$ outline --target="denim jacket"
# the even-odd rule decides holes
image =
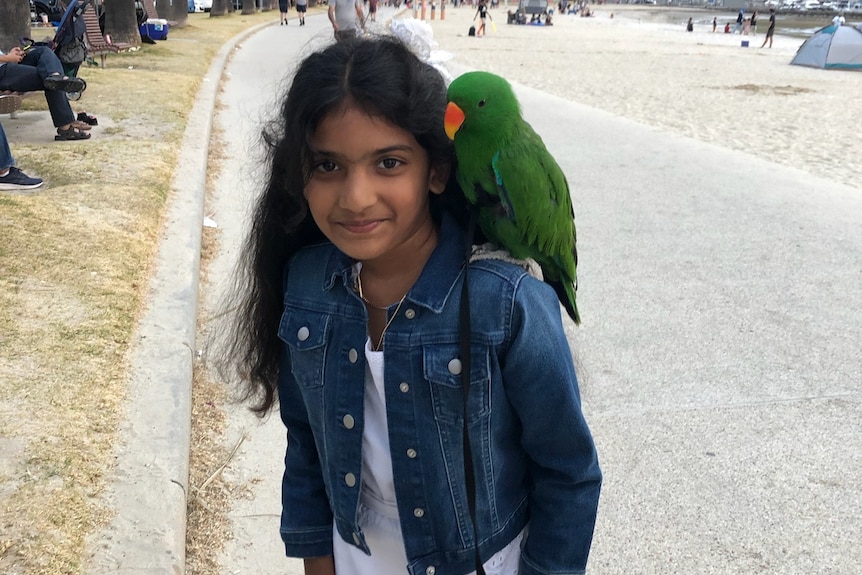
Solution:
[[[597,510],[601,479],[594,443],[581,411],[579,392],[570,349],[563,331],[559,303],[552,289],[515,265],[497,260],[480,260],[469,265],[472,358],[468,422],[476,481],[476,507],[480,554],[484,562],[530,524],[521,558],[520,574],[579,574],[585,571]],[[281,534],[288,556],[311,557],[332,555],[333,522],[342,538],[369,553],[357,515],[360,500],[367,317],[365,306],[352,287],[352,260],[328,243],[303,249],[292,258],[285,271],[284,310],[278,331],[283,347],[278,386],[281,415],[289,436],[282,490]],[[438,244],[386,333],[384,352],[385,393],[393,472],[401,526],[411,575],[462,575],[475,569],[474,540],[465,487],[462,441],[463,403],[457,331],[466,235],[450,217],[444,216]]]

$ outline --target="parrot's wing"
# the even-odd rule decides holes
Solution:
[[[530,254],[512,254],[518,257],[534,257],[537,261],[555,264],[563,269],[570,280],[574,281],[575,267],[575,234],[572,205],[567,181],[560,167],[545,147],[541,139],[526,122],[521,137],[497,152],[492,163],[502,210],[511,221],[512,227],[507,234],[517,231],[520,243],[532,248]]]
[[[500,205],[494,217],[487,214],[483,228],[488,227],[494,230],[489,236],[494,237],[518,259],[533,258],[542,268],[545,281],[553,288],[566,311],[576,324],[580,322],[575,296],[577,259],[574,217],[568,184],[561,169],[532,128],[526,124],[517,141],[499,151],[492,162]]]

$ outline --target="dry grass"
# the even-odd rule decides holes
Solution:
[[[126,394],[127,348],[138,317],[184,127],[202,77],[222,44],[241,30],[274,18],[273,12],[246,16],[236,14],[216,19],[191,14],[188,28],[172,30],[169,40],[133,53],[109,56],[107,69],[82,68],[80,74],[89,84],[83,100],[72,107],[98,115],[101,124],[89,142],[30,146],[12,140],[13,151],[22,168],[46,179],[46,187],[31,195],[0,195],[0,573],[47,574],[79,574],[85,538],[104,525],[109,517],[97,498],[104,489],[104,472],[111,465],[117,426]],[[214,439],[223,423],[218,389],[200,378],[196,380],[194,418],[206,421],[206,429],[196,435],[193,451],[218,457],[222,449]],[[206,523],[207,507],[219,509],[217,480],[204,491],[206,501],[198,494],[192,498],[190,524],[225,533],[224,523]],[[200,486],[200,470],[213,464],[205,458],[193,467],[192,486]],[[39,98],[30,98],[25,108],[38,109],[44,106]]]
[[[188,511],[186,570],[189,575],[214,575],[219,572],[218,553],[231,535],[227,517],[230,502],[229,491],[218,472],[229,458],[229,454],[221,439],[227,421],[223,407],[228,400],[225,387],[217,383],[202,361],[195,364],[192,400],[192,429],[189,478],[190,492]],[[202,285],[208,284],[208,266],[219,250],[218,234],[215,229],[204,227],[202,236],[200,281]],[[225,157],[220,130],[213,125],[208,160],[207,189],[211,190],[219,170]],[[198,341],[206,341],[208,336],[205,312],[201,306],[198,319]]]

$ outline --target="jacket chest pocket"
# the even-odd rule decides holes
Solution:
[[[287,346],[289,354],[291,370],[297,382],[302,386],[308,388],[319,387],[323,385],[326,350],[329,332],[329,315],[287,309],[283,314],[278,333],[279,337]]]
[[[462,379],[462,365],[458,344],[434,344],[423,346],[423,359],[425,380],[429,381],[435,417],[439,422],[462,425],[464,401]],[[489,352],[487,346],[472,344],[471,349],[471,366],[468,408],[468,424],[470,425],[487,417],[490,412],[490,399]]]

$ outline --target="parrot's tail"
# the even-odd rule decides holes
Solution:
[[[559,300],[568,314],[577,326],[580,324],[580,317],[576,307],[574,286],[571,282],[563,281],[556,279],[552,280],[546,277],[545,280],[554,290]]]

